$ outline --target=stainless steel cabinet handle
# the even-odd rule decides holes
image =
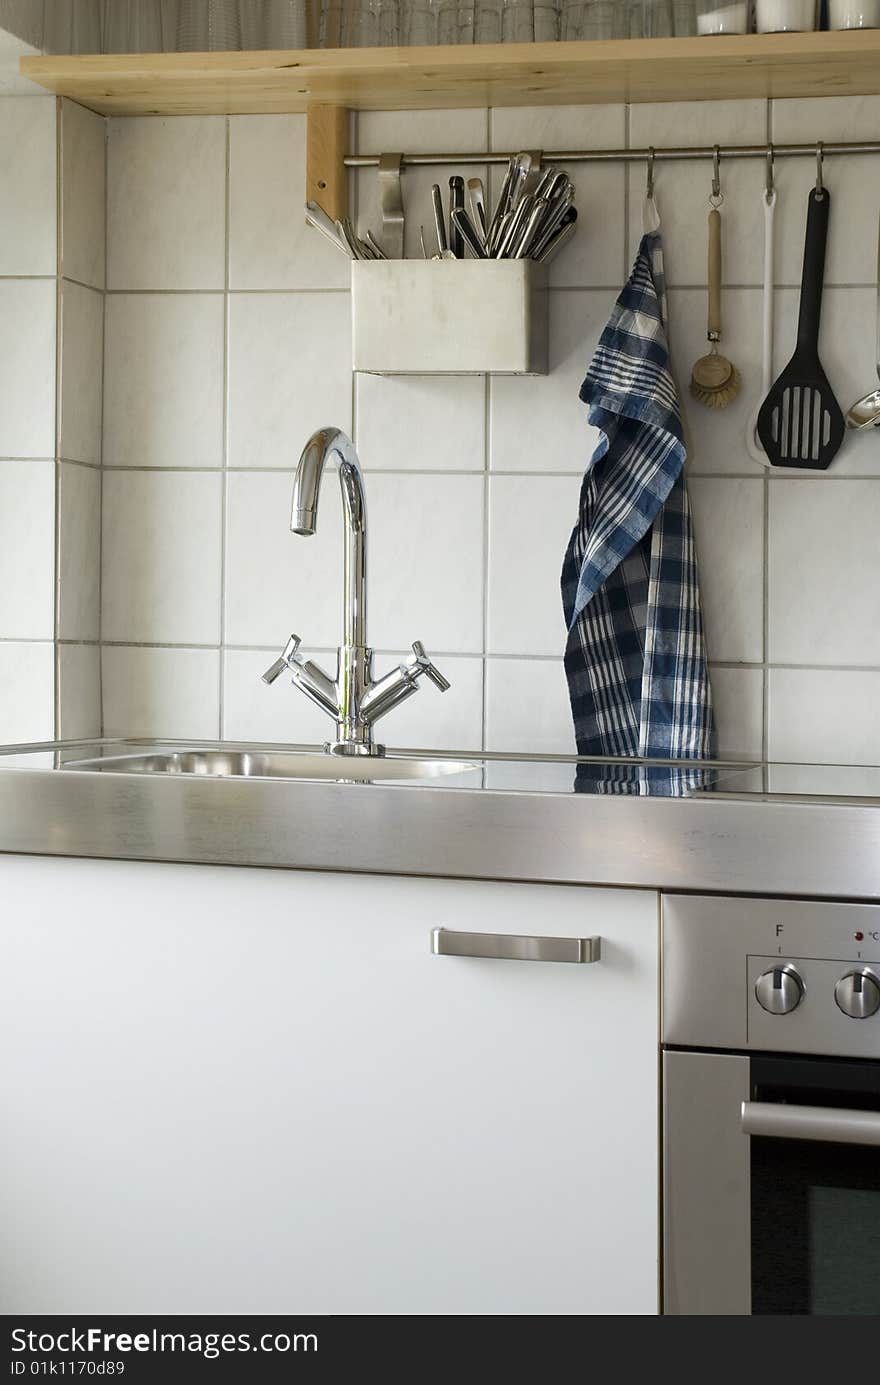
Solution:
[[[548,937],[461,932],[439,927],[432,930],[432,952],[437,955],[549,962],[586,963],[599,962],[601,953],[601,940],[599,936],[583,938]]]
[[[741,1108],[741,1128],[746,1135],[880,1146],[880,1112],[746,1101]]]

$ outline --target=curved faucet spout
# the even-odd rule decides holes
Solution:
[[[328,752],[343,755],[384,755],[384,747],[373,744],[372,724],[416,691],[418,680],[425,674],[441,691],[449,687],[418,641],[413,644],[413,656],[376,683],[372,676],[372,654],[366,643],[366,512],[364,479],[355,448],[346,434],[335,427],[324,427],[313,434],[302,451],[294,479],[291,530],[302,537],[315,534],[320,488],[326,464],[336,465],[339,475],[344,515],[343,643],[338,648],[336,680],[332,680],[321,668],[299,655],[300,637],[292,635],[280,658],[267,670],[263,680],[271,684],[285,669],[291,673],[295,686],[336,720],[336,740],[324,746]]]
[[[363,478],[357,453],[350,439],[340,429],[325,427],[314,433],[304,447],[297,468],[294,485],[291,520],[291,530],[298,535],[307,536],[314,534],[316,528],[319,492],[325,464],[334,459],[338,468],[347,525],[352,530],[364,532],[366,519]]]
[[[338,742],[368,753],[372,737],[360,717],[361,700],[371,681],[371,658],[366,639],[366,508],[363,476],[355,448],[346,434],[337,428],[325,427],[313,434],[303,450],[297,468],[293,490],[291,529],[299,535],[311,536],[316,530],[320,486],[325,466],[334,462],[338,469],[344,514],[343,642],[338,653],[337,687],[339,699]]]

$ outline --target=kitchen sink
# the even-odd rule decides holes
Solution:
[[[479,768],[474,763],[461,760],[387,756],[344,757],[322,753],[267,751],[241,751],[200,749],[116,754],[82,760],[68,761],[63,768],[70,770],[132,774],[183,775],[216,778],[267,778],[337,780],[366,782],[412,780],[464,773]]]

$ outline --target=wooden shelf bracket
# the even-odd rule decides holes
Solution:
[[[328,104],[309,105],[307,118],[306,200],[317,202],[333,221],[347,216],[347,172],[344,161],[348,153],[349,112],[346,107]]]

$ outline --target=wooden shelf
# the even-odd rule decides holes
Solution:
[[[860,31],[591,42],[401,48],[22,58],[20,71],[33,81],[104,115],[170,115],[304,112],[317,105],[356,109],[463,108],[467,107],[846,95],[880,94],[880,31]]]

